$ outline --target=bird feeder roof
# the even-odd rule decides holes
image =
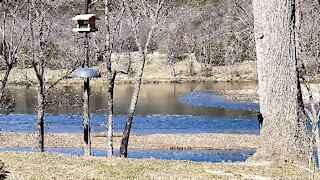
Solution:
[[[97,70],[89,68],[83,68],[76,70],[74,74],[75,77],[80,78],[96,78],[101,77],[101,74]]]
[[[94,14],[81,14],[79,15],[78,15],[72,18],[72,20],[76,21],[81,20],[89,20],[90,18],[94,18],[95,20],[99,20],[101,19]]]

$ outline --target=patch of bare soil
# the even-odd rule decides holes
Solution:
[[[133,135],[130,137],[129,148],[134,149],[173,149],[188,150],[192,149],[201,150],[224,150],[247,149],[257,149],[259,145],[259,135],[237,134],[223,134],[209,133],[207,134],[171,134],[139,135]],[[83,144],[82,134],[74,134],[54,133],[45,135],[45,147],[52,148],[81,148]],[[0,134],[0,147],[37,147],[37,134],[29,133],[18,133],[4,132]],[[105,134],[93,134],[92,141],[92,147],[97,149],[106,148],[107,139]],[[115,148],[119,148],[121,139],[120,135],[116,135],[114,139]]]

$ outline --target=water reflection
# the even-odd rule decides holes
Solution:
[[[185,83],[175,84],[171,83],[165,84],[144,84],[138,104],[136,114],[142,115],[161,114],[191,115],[200,116],[210,116],[231,118],[244,117],[253,117],[253,113],[249,111],[199,106],[179,102],[179,98],[189,93],[196,91],[208,91],[226,89],[237,89],[244,86],[254,86],[254,83],[244,82],[240,83]],[[69,85],[54,89],[49,95],[49,103],[47,113],[52,114],[76,114],[80,115],[82,112],[82,86]],[[36,88],[32,86],[31,88],[19,87],[11,88],[13,94],[16,98],[16,103],[12,113],[21,114],[36,114]],[[90,111],[94,114],[105,114],[107,95],[106,85],[93,84],[91,87]],[[133,84],[126,84],[124,85],[116,85],[115,90],[115,114],[126,114],[127,112],[133,90]]]

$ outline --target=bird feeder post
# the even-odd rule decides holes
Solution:
[[[90,94],[89,92],[90,88],[89,81],[90,83],[90,78],[96,78],[101,77],[101,75],[97,70],[88,68],[80,68],[82,69],[78,69],[75,73],[75,77],[82,78],[84,78],[84,82],[83,99],[83,123],[84,141],[84,145],[83,147],[84,151],[84,155],[89,156],[91,155],[91,131],[90,122],[89,103],[89,98]]]
[[[84,78],[83,93],[83,120],[84,142],[84,155],[86,155],[90,156],[91,154],[91,139],[90,135],[91,131],[90,125],[89,104],[90,88],[89,84],[90,78],[94,78],[99,77],[101,76],[99,72],[93,69],[89,69],[89,44],[89,40],[90,38],[89,33],[93,32],[98,31],[98,30],[95,25],[95,21],[100,20],[95,14],[91,14],[90,15],[91,11],[92,0],[86,0],[86,10],[85,14],[81,14],[76,16],[72,18],[72,20],[77,21],[77,27],[72,29],[74,30],[73,31],[81,33],[85,33],[85,41],[86,57],[82,64],[82,69],[77,70],[74,76]]]
[[[91,155],[91,130],[90,123],[89,106],[89,95],[90,97],[89,90],[89,78],[85,78],[84,81],[83,101],[83,122],[84,140],[84,155],[89,156]]]
[[[83,114],[84,118],[83,120],[84,140],[84,155],[89,156],[91,156],[91,129],[90,124],[89,105],[89,95],[90,97],[89,90],[89,78],[85,78],[84,83],[84,92],[83,96],[84,104],[83,103],[84,110]],[[86,44],[86,60],[82,66],[82,68],[87,67],[88,69],[89,65],[89,36],[88,32],[85,32]],[[89,14],[90,10],[90,8],[91,0],[87,0],[87,3],[86,14]],[[90,24],[87,25],[90,26]]]

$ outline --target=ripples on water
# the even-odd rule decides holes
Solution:
[[[220,96],[215,94],[211,91],[196,91],[198,92],[193,92],[188,94],[184,96],[179,99],[180,102],[186,103],[198,106],[215,107],[217,107],[229,109],[234,109],[243,110],[256,111],[259,109],[259,105],[257,104],[252,103],[248,102],[239,102],[227,100]]]
[[[258,110],[258,105],[254,104],[230,101],[225,100],[211,91],[212,89],[239,88],[237,84],[209,84],[171,84],[145,85],[139,100],[137,112],[133,123],[132,132],[135,134],[146,134],[203,133],[248,133],[255,134],[259,133],[259,128],[254,111]],[[129,157],[136,158],[148,158],[184,160],[188,160],[205,162],[238,161],[244,161],[255,152],[251,150],[219,151],[190,151],[168,150],[129,150]],[[20,89],[14,114],[4,115],[0,115],[0,125],[1,131],[16,132],[37,132],[37,125],[35,111],[36,97],[33,89]],[[45,117],[45,124],[46,132],[55,133],[82,133],[82,116],[77,114],[81,114],[82,107],[63,106],[59,107],[51,107]],[[125,85],[116,87],[114,129],[117,132],[122,132],[125,124],[127,107],[130,101],[130,97],[132,89],[131,85]],[[92,132],[106,132],[106,120],[105,111],[101,111],[106,107],[106,100],[105,90],[101,90],[92,96],[90,105],[92,114],[91,119]],[[54,148],[47,151],[81,155],[83,149],[72,149]],[[32,148],[4,148],[0,150],[6,150],[35,151]],[[64,94],[71,94],[71,97],[81,94],[81,89],[75,92],[67,89]],[[104,156],[107,152],[100,150],[93,150],[95,156]],[[62,92],[57,92],[54,96],[59,97]]]
[[[259,131],[259,126],[255,119],[248,119],[244,118],[230,119],[200,116],[186,115],[157,115],[152,115],[144,116],[136,115],[134,118],[134,123],[131,131],[135,134],[156,134],[193,133],[246,133],[257,134]],[[78,115],[45,115],[45,124],[46,132],[55,133],[82,133],[82,125],[83,117]],[[36,132],[37,130],[36,115],[11,114],[9,115],[0,115],[0,123],[1,131],[18,132]],[[91,118],[91,126],[93,132],[106,132],[106,116],[98,115],[93,115]],[[117,132],[122,132],[126,119],[126,115],[116,115],[114,118],[114,130]]]
[[[150,104],[152,110],[141,113],[137,112],[133,124],[132,132],[136,134],[150,134],[161,133],[165,134],[182,133],[251,133],[258,134],[259,128],[254,111],[259,108],[257,104],[238,102],[232,101],[228,101],[208,90],[194,91],[178,96],[164,95],[166,99],[162,99],[158,101],[151,101],[142,94],[142,101],[138,109],[148,109]],[[45,119],[45,123],[46,132],[57,133],[82,133],[82,116],[71,114],[66,115],[62,114],[46,114]],[[36,121],[36,115],[30,114],[17,114],[0,115],[0,127],[2,131],[19,132],[37,132]],[[92,132],[106,132],[106,116],[102,114],[94,114],[91,118]],[[114,117],[114,125],[115,131],[122,132],[127,117],[123,114],[116,113]]]

